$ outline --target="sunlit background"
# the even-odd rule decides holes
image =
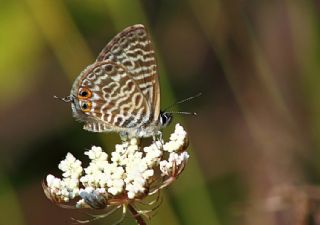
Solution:
[[[100,145],[110,151],[120,140],[118,134],[96,134],[87,132],[72,118],[70,105],[54,99],[53,94],[63,97],[69,94],[72,82],[84,68],[92,62],[108,41],[125,27],[138,23],[144,24],[151,34],[160,66],[162,108],[176,101],[203,92],[201,97],[179,106],[180,111],[198,112],[198,116],[175,117],[175,122],[180,121],[189,132],[191,145],[191,157],[186,169],[179,179],[164,192],[164,202],[151,222],[155,225],[238,225],[303,225],[320,224],[320,36],[320,1],[282,0],[278,1],[226,0],[165,0],[161,1],[141,0],[56,0],[52,1],[34,0],[3,0],[0,5],[0,171],[0,225],[63,225],[72,223],[70,218],[79,215],[77,211],[59,208],[46,199],[40,184],[47,173],[58,173],[57,164],[69,151],[79,158],[83,157],[83,151],[93,145]],[[107,218],[92,224],[109,224]],[[127,218],[123,224],[134,224],[133,219]],[[174,126],[169,126],[165,132],[171,132]]]

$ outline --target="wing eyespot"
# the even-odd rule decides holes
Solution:
[[[83,112],[89,112],[90,111],[92,107],[92,103],[89,101],[84,101],[80,103],[81,109]]]
[[[92,93],[90,89],[86,88],[83,88],[83,87],[79,89],[78,94],[78,98],[81,99],[87,99],[91,97],[92,95]]]

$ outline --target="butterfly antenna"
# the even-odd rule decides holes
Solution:
[[[180,100],[165,108],[164,111],[165,112],[169,109],[176,105],[189,101],[202,95],[201,91],[200,93],[197,94],[193,96],[189,97],[185,99]],[[193,114],[191,115],[196,115],[196,113],[186,112],[167,112],[170,113],[185,114],[189,115]]]
[[[55,96],[52,96],[56,99],[58,99],[63,101],[67,103],[73,101],[74,97],[73,99],[73,96],[69,95],[69,96],[63,98]]]
[[[197,113],[195,112],[187,112],[175,111],[171,112],[169,111],[164,113],[174,114],[178,114],[189,115],[197,116]]]

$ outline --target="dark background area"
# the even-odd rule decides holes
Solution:
[[[164,192],[164,201],[157,214],[152,220],[152,224],[251,225],[303,225],[320,224],[319,204],[320,194],[320,91],[320,3],[314,0],[297,1],[205,0],[152,1],[148,0],[56,0],[52,1],[32,0],[1,1],[0,14],[0,166],[0,225],[29,225],[71,224],[70,217],[76,217],[80,213],[75,210],[61,209],[46,199],[41,186],[42,181],[48,173],[58,174],[57,164],[69,152],[84,160],[83,151],[94,145],[100,145],[109,152],[120,140],[118,134],[95,134],[82,130],[82,126],[72,118],[70,105],[54,99],[53,95],[68,96],[73,81],[84,68],[92,62],[108,41],[125,27],[138,23],[144,24],[151,34],[160,66],[162,109],[176,101],[203,92],[202,97],[178,106],[181,111],[197,112],[199,116],[176,116],[173,124],[164,131],[168,134],[173,130],[175,122],[181,122],[188,132],[190,139],[190,159],[186,169],[179,179]],[[109,224],[106,218],[92,224]],[[127,219],[123,224],[134,224],[133,219]]]

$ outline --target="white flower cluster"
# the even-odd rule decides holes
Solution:
[[[53,194],[56,198],[62,202],[68,202],[69,200],[74,198],[79,195],[79,178],[82,174],[83,170],[81,166],[81,161],[77,160],[71,153],[67,153],[65,160],[61,161],[58,167],[63,173],[63,179],[57,178],[50,174],[46,177],[47,186],[50,187],[48,190],[50,193],[48,194]]]
[[[175,132],[170,135],[170,141],[164,144],[163,146],[163,150],[172,153],[170,152],[175,152],[180,151],[187,142],[188,142],[187,137],[187,133],[184,129],[180,124],[177,124],[175,128]]]
[[[122,192],[124,184],[123,180],[124,172],[123,167],[114,162],[109,163],[107,153],[103,152],[101,147],[92,146],[91,150],[85,152],[86,156],[87,154],[91,160],[91,161],[88,167],[84,169],[85,175],[80,178],[81,182],[85,188],[89,187],[93,187],[95,189],[100,189],[101,193],[107,192],[111,194],[115,195]],[[86,191],[81,189],[80,191]]]
[[[162,160],[160,163],[160,169],[162,173],[161,175],[164,176],[168,176],[173,172],[173,168],[176,167],[180,166],[183,163],[188,160],[189,156],[190,155],[186,152],[183,152],[180,154],[173,152],[171,154],[170,152],[169,159],[167,160]]]
[[[177,124],[174,133],[171,134],[170,141],[163,144],[161,141],[157,141],[146,147],[140,147],[136,138],[115,146],[115,151],[111,153],[111,158],[99,147],[94,146],[88,151],[84,153],[91,160],[88,167],[84,168],[81,167],[81,162],[74,157],[71,153],[67,154],[66,159],[59,164],[59,169],[63,171],[63,179],[56,178],[52,175],[47,175],[47,192],[60,202],[68,202],[76,197],[80,196],[81,199],[77,202],[77,207],[83,207],[87,204],[93,207],[94,203],[90,204],[90,198],[98,198],[101,194],[106,200],[121,195],[126,195],[129,200],[144,194],[153,180],[155,175],[155,170],[160,171],[161,176],[170,176],[174,166],[178,166],[186,162],[189,156],[185,150],[187,146],[187,134],[181,125]],[[104,202],[101,198],[97,203]]]
[[[162,160],[160,163],[160,169],[162,173],[162,176],[167,176],[171,174],[174,166],[176,167],[181,165],[183,163],[188,160],[189,156],[189,155],[186,151],[181,153],[179,153],[182,149],[183,151],[184,146],[188,144],[187,134],[186,132],[181,125],[177,124],[174,133],[172,133],[170,137],[170,141],[164,144],[163,146],[163,150],[169,152],[169,156],[168,160]]]

